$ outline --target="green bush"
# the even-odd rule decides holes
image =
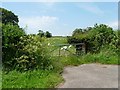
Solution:
[[[103,49],[102,49],[100,53],[99,53],[97,57],[96,55],[96,57],[100,63],[107,64],[119,64],[118,60],[118,56],[117,52],[114,51],[114,49],[110,49],[109,47],[109,49],[105,48]]]
[[[9,24],[4,25],[3,23],[2,28],[2,47],[3,45],[2,50],[2,60],[3,66],[4,68],[8,68],[8,69],[12,67],[13,67],[14,63],[14,60],[12,60],[16,57],[16,53],[18,49],[17,46],[17,45],[20,40],[20,37],[25,35],[25,31],[24,33],[23,29],[19,28],[18,25],[14,25],[9,23]]]
[[[19,21],[18,16],[14,14],[14,13],[3,8],[0,8],[1,14],[0,18],[2,21],[0,24],[2,28],[1,31],[2,29],[2,58],[3,68],[6,69],[11,69],[9,68],[14,67],[14,59],[17,55],[16,53],[18,49],[17,46],[18,42],[20,41],[20,37],[25,35],[25,33],[23,29],[19,27],[18,23]]]
[[[116,35],[112,28],[106,25],[102,24],[98,25],[97,24],[93,27],[84,29],[76,29],[73,31],[73,35],[70,37],[68,37],[68,43],[84,43],[86,44],[86,48],[87,52],[99,52],[101,48],[105,46],[106,45],[113,45],[117,50],[118,46],[118,35]]]
[[[17,56],[14,60],[17,62],[15,64],[17,69],[20,70],[25,70],[40,69],[49,69],[53,68],[51,66],[51,57],[52,56],[48,55],[47,51],[48,53],[46,46],[46,44],[44,44],[44,38],[42,38],[36,35],[36,36],[29,35],[27,36],[21,37],[21,41],[19,42],[18,46],[17,46],[19,50],[18,51],[18,58]]]
[[[108,50],[104,49],[99,52],[101,53],[95,53],[93,54],[89,53],[83,56],[82,57],[82,61],[85,63],[96,63],[109,64],[119,64],[118,59],[118,54],[115,52],[111,50],[106,49]]]

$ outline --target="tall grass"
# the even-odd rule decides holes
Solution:
[[[120,64],[118,61],[118,54],[112,50],[108,50],[104,49],[102,50],[98,53],[88,53],[84,55],[78,56],[72,55],[65,57],[61,57],[61,62],[62,62],[64,66],[70,65],[74,65],[74,66],[82,64],[93,63],[109,64],[113,64],[117,65]]]
[[[37,70],[24,72],[23,74],[23,72],[21,73],[17,71],[13,70],[15,71],[12,71],[7,74],[3,73],[3,77],[2,81],[3,85],[2,83],[2,88],[52,88],[59,84],[59,83],[63,81],[63,79],[59,73],[57,73],[50,71]]]

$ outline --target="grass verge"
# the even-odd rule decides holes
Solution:
[[[35,71],[30,71],[21,73],[16,71],[12,71],[7,74],[3,73],[2,86],[2,88],[52,88],[54,87],[63,81],[63,79],[60,74],[50,71],[34,70]]]

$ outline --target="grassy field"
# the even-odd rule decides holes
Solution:
[[[66,50],[64,50],[60,49],[65,46],[68,46],[69,47],[69,44],[67,44],[67,38],[65,37],[52,37],[54,38],[50,38],[46,39],[46,43],[49,44],[48,47],[49,53],[53,56],[59,56],[60,53],[60,56],[64,56],[68,55],[75,54],[75,47],[71,46],[73,47],[71,47]]]
[[[45,42],[47,44],[49,44],[47,48],[48,48],[48,53],[53,57],[55,61],[53,61],[54,65],[56,65],[54,71],[44,70],[38,70],[30,71],[22,73],[16,71],[12,71],[8,73],[3,72],[2,84],[2,88],[51,88],[55,87],[60,83],[64,81],[61,75],[61,71],[62,72],[64,67],[69,65],[73,65],[76,66],[81,64],[92,63],[112,64],[118,64],[118,56],[117,54],[112,52],[113,51],[101,51],[100,53],[96,54],[91,54],[89,53],[85,55],[81,56],[77,56],[73,54],[74,52],[75,54],[75,48],[73,47],[72,46],[69,50],[70,52],[62,50],[60,51],[61,53],[59,57],[59,44],[67,44],[67,39],[64,37],[54,37],[52,38],[47,38]],[[70,53],[71,51],[72,53]]]

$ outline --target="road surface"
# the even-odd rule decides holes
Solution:
[[[118,65],[109,65],[93,64],[82,64],[84,65],[76,66],[66,67],[64,70],[64,71],[62,75],[65,81],[63,84],[59,85],[58,89],[59,88],[118,88]]]

